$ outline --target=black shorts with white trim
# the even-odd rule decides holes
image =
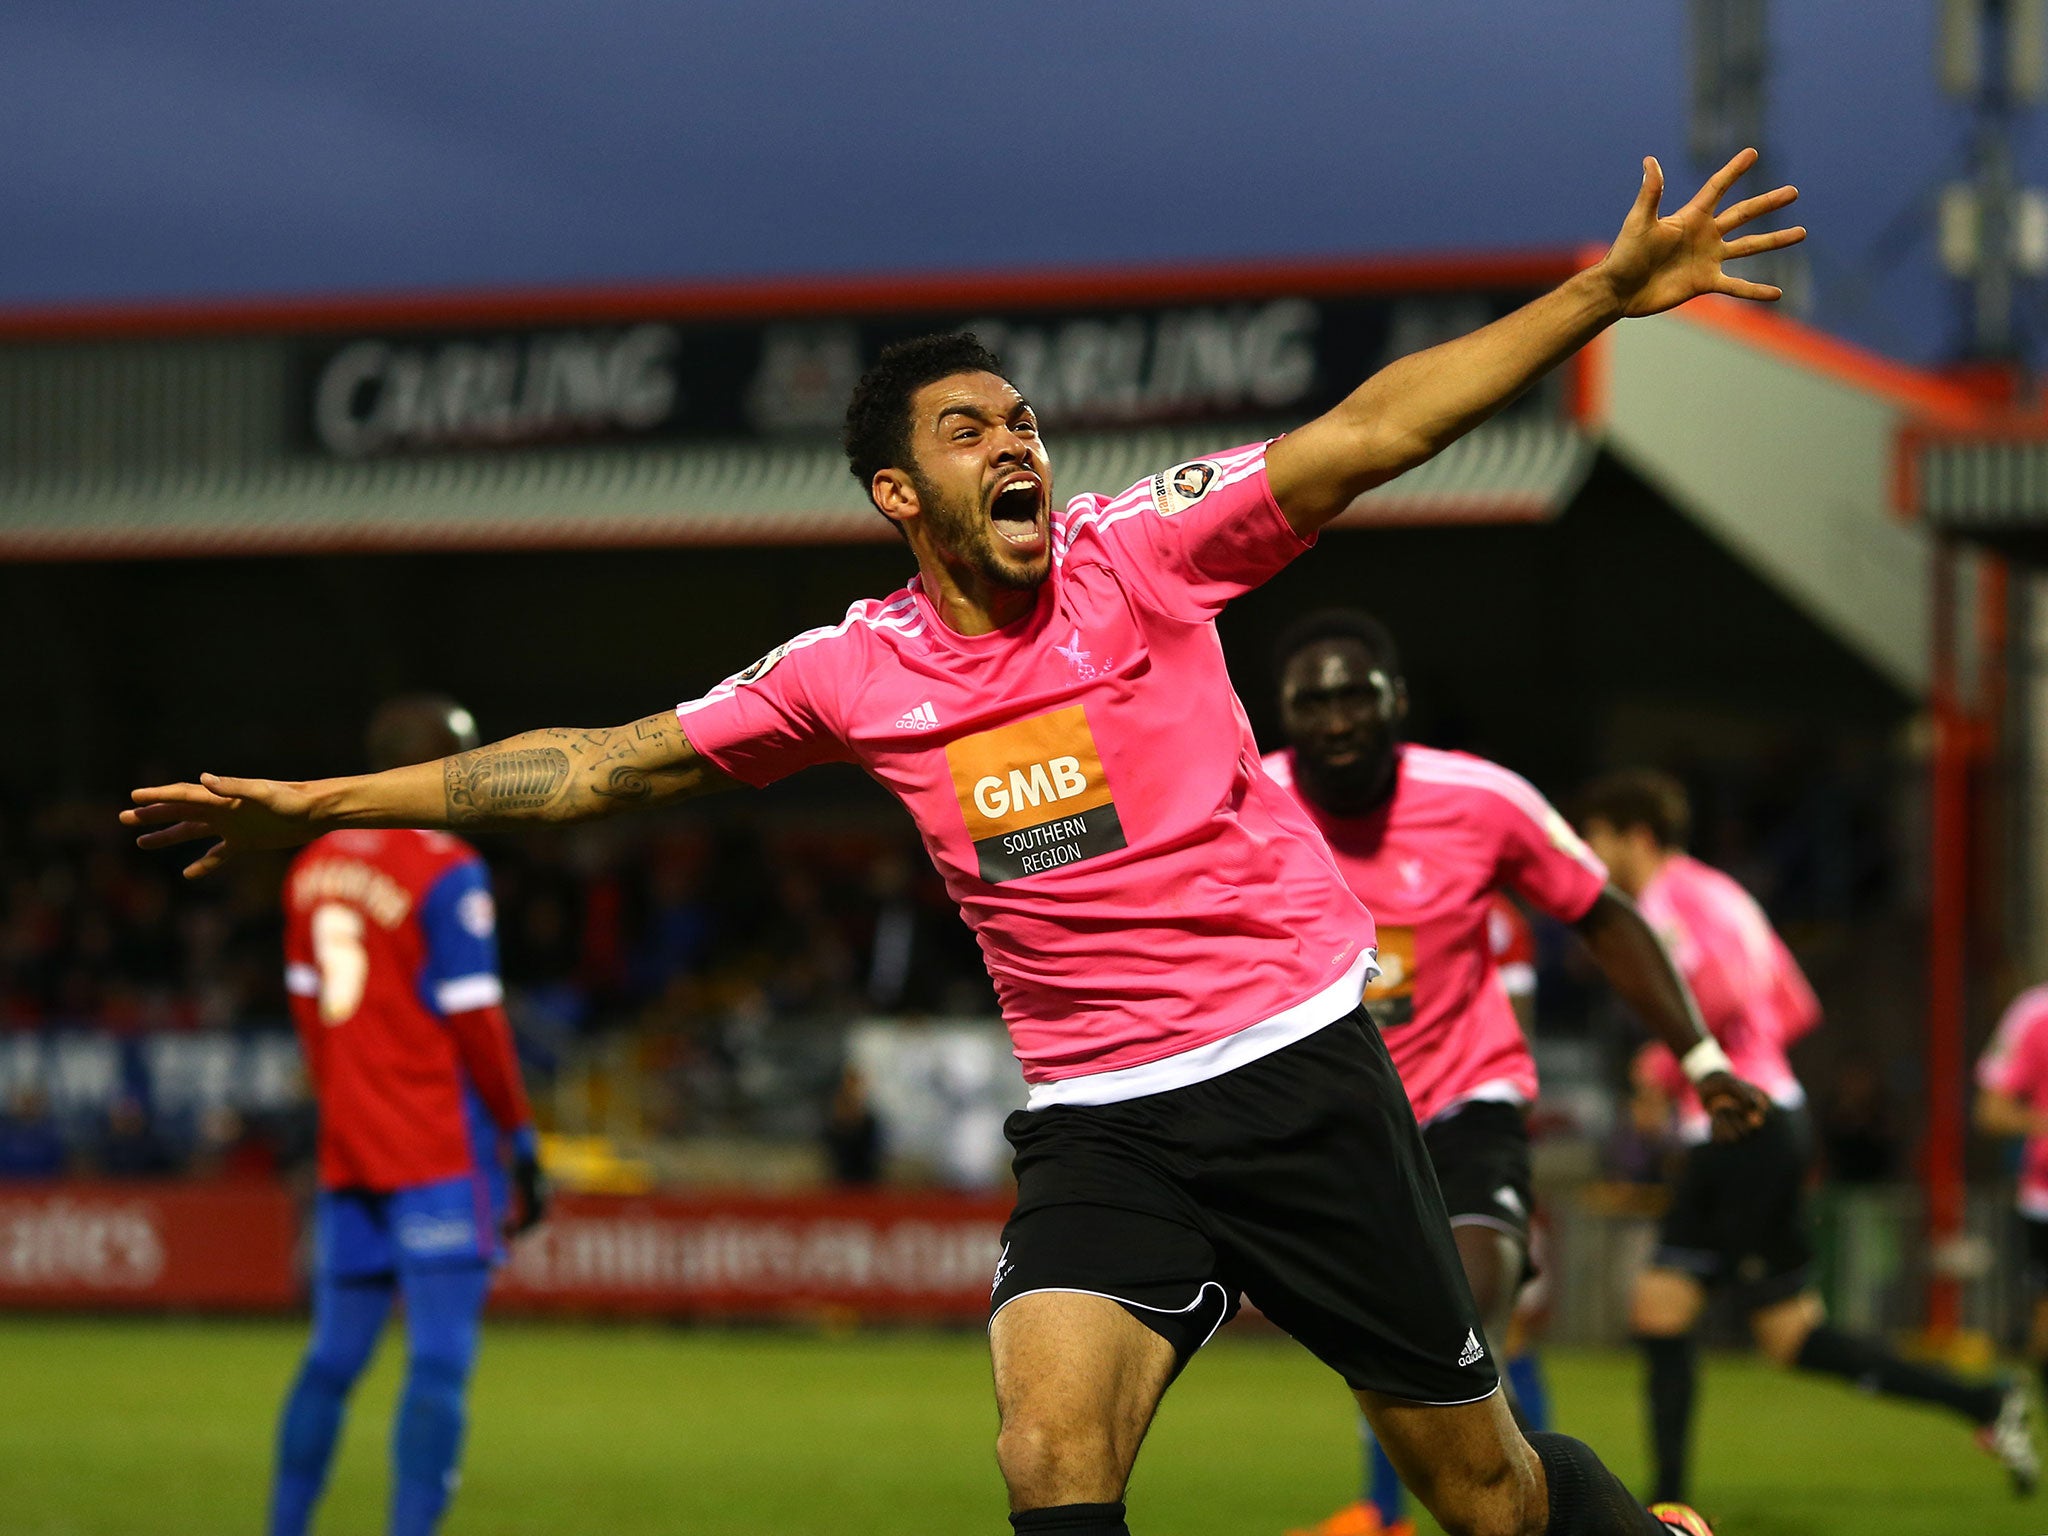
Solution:
[[[1689,1148],[1677,1177],[1652,1258],[1653,1266],[1683,1271],[1709,1287],[1729,1286],[1739,1307],[1751,1311],[1791,1299],[1812,1284],[1813,1253],[1806,1200],[1806,1181],[1812,1146],[1810,1123],[1804,1109],[1772,1106],[1758,1129],[1733,1141],[1709,1141]]]
[[[1527,1110],[1519,1104],[1481,1100],[1467,1102],[1437,1116],[1423,1128],[1423,1135],[1452,1226],[1484,1225],[1512,1237],[1527,1253],[1534,1198]]]
[[[1112,1299],[1172,1344],[1182,1366],[1246,1298],[1356,1387],[1423,1403],[1464,1403],[1484,1398],[1498,1386],[1421,1133],[1377,1029],[1361,1007],[1320,1031],[1220,1077],[1107,1105],[1061,1105],[1013,1114],[1005,1127],[1016,1153],[1018,1203],[1005,1231],[990,1315],[1036,1291],[1082,1292]]]

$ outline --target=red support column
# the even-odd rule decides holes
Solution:
[[[1947,1260],[1963,1232],[1964,1204],[1963,1052],[1971,856],[1970,780],[1971,726],[1960,701],[1956,663],[1954,559],[1948,545],[1937,541],[1932,557],[1930,718],[1932,724],[1930,803],[1930,876],[1928,950],[1928,1016],[1925,1047],[1927,1118],[1924,1160],[1929,1248],[1934,1262],[1927,1295],[1927,1331],[1932,1340],[1943,1343],[1955,1337],[1961,1322],[1961,1284]]]
[[[1971,849],[1973,861],[1970,909],[1974,917],[1968,973],[1994,1001],[2008,995],[2012,949],[2010,889],[2017,872],[2011,838],[2015,781],[2007,755],[2012,607],[2010,567],[2005,557],[1980,551],[1978,561],[1975,684],[1971,711],[1973,772]]]

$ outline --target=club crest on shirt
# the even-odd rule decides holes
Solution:
[[[1125,847],[1125,836],[1084,706],[1075,705],[956,740],[945,747],[952,780],[983,880],[998,884],[1055,869]]]
[[[1187,462],[1156,474],[1153,479],[1152,495],[1157,513],[1162,517],[1172,517],[1192,507],[1207,495],[1214,485],[1220,473],[1219,466],[1212,462],[1199,460]]]
[[[762,677],[790,652],[790,642],[784,642],[776,647],[735,675],[732,681],[738,684],[752,683]]]

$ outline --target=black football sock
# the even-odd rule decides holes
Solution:
[[[1546,1475],[1548,1504],[1547,1536],[1672,1536],[1668,1527],[1650,1515],[1585,1443],[1555,1432],[1536,1432],[1526,1439],[1541,1461]]]
[[[1980,1425],[1997,1419],[2004,1394],[1999,1385],[1965,1380],[1946,1370],[1905,1361],[1879,1340],[1852,1335],[1822,1323],[1807,1336],[1794,1362],[1797,1368],[1836,1376],[1877,1394],[1921,1401],[1944,1406]]]
[[[1009,1520],[1018,1536],[1129,1536],[1125,1506],[1122,1502],[1077,1504],[1043,1508],[1011,1513]]]
[[[1684,1502],[1687,1497],[1691,1427],[1697,1393],[1697,1345],[1693,1334],[1671,1336],[1640,1336],[1647,1367],[1646,1397],[1654,1474],[1652,1502]]]

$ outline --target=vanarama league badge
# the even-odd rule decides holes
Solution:
[[[790,651],[790,641],[780,644],[733,677],[734,683],[743,684],[754,682],[764,675]]]
[[[1190,508],[1202,499],[1214,485],[1219,473],[1218,465],[1209,461],[1191,461],[1159,473],[1153,478],[1152,493],[1156,511],[1163,517],[1171,517]]]

